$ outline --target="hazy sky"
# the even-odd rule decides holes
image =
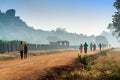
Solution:
[[[95,34],[93,35],[99,35],[103,30],[107,30],[107,26],[112,20],[112,15],[114,14],[115,10],[115,9],[113,6],[113,4],[115,0],[0,0],[0,8],[2,12],[4,12],[8,9],[10,9],[12,8],[16,10],[16,16],[20,16],[21,19],[25,21],[28,25],[33,27],[37,29],[49,30],[56,30],[54,29],[58,27],[67,28],[65,29],[69,32],[77,33],[81,33],[89,35]]]

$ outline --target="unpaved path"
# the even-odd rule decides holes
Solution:
[[[22,59],[17,59],[4,61],[0,61],[0,80],[22,80],[20,79],[25,80],[36,80],[39,74],[40,75],[41,75],[45,73],[45,70],[55,66],[57,66],[69,64],[75,59],[76,59],[79,51],[75,50],[71,50],[73,51],[66,51],[55,54],[46,55],[36,56],[29,57],[26,59],[20,60]],[[88,54],[93,54],[98,52],[99,51],[94,52],[90,52],[89,50]]]

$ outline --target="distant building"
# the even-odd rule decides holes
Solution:
[[[69,46],[69,41],[58,41],[56,42],[50,42],[50,45],[54,45],[63,46]]]

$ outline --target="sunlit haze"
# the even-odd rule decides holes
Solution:
[[[64,28],[69,32],[81,34],[82,33],[88,35],[99,35],[103,30],[107,31],[107,27],[110,22],[112,22],[112,15],[114,14],[115,10],[113,6],[114,0],[0,0],[0,7],[1,11],[5,11],[9,9],[15,9],[16,11],[16,16],[20,16],[21,19],[25,21],[28,25],[35,28],[36,29],[49,30],[47,31],[54,30],[58,27]]]

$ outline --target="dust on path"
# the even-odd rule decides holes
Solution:
[[[71,50],[73,51],[66,51],[55,54],[45,55],[39,56],[35,56],[29,57],[26,59],[21,60],[21,59],[10,60],[4,61],[0,61],[0,80],[20,80],[24,78],[26,78],[23,80],[36,80],[38,74],[42,74],[41,75],[45,73],[45,69],[48,69],[52,67],[64,65],[69,64],[75,59],[76,59],[79,51],[75,50]],[[93,54],[98,52],[99,51],[94,52],[90,52],[89,50],[88,54]]]

